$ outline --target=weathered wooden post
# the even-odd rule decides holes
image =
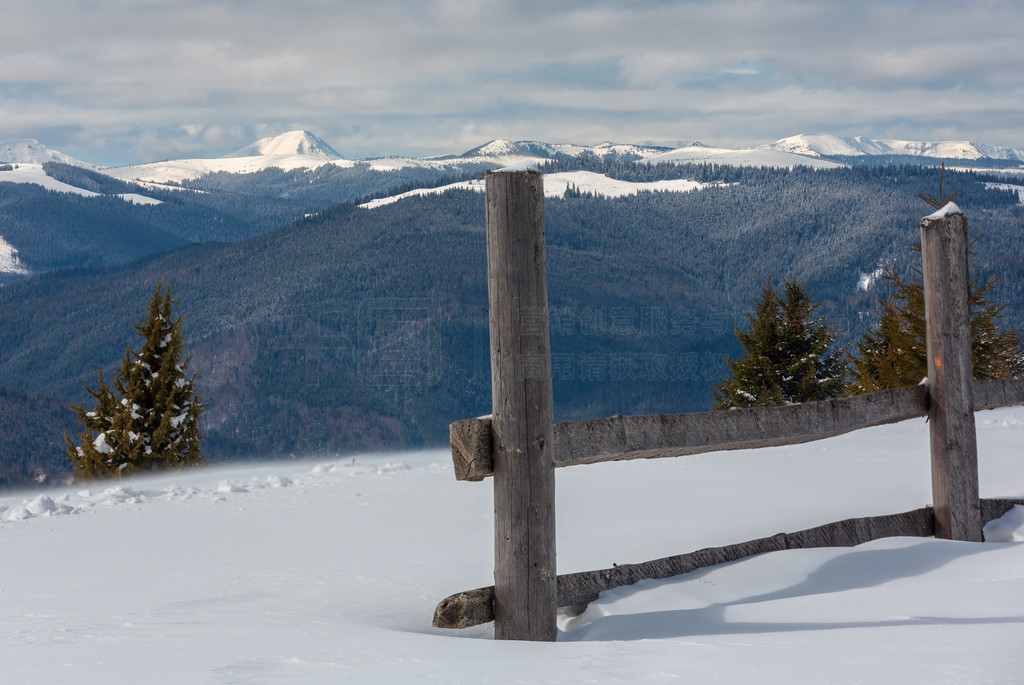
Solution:
[[[979,498],[976,434],[974,414],[972,346],[970,323],[970,282],[968,270],[968,226],[966,218],[955,204],[951,203],[920,222],[926,319],[927,365],[935,537],[966,541],[982,541],[982,529]]]
[[[495,534],[495,639],[554,641],[556,633],[555,503],[553,453],[553,408],[543,218],[543,177],[536,171],[489,172],[486,177],[486,211],[492,383]]]

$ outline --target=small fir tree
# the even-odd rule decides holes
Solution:
[[[892,388],[917,385],[926,375],[927,362],[925,336],[925,314],[922,286],[901,280],[893,271],[887,269],[883,277],[893,285],[891,294],[879,301],[880,315],[875,328],[865,331],[856,343],[857,355],[852,363],[852,374],[851,391],[856,394],[869,393]]]
[[[160,283],[150,303],[146,318],[134,326],[143,343],[139,353],[128,348],[112,386],[107,384],[99,373],[99,386],[95,389],[85,388],[97,401],[95,408],[89,412],[83,407],[72,407],[84,428],[77,445],[65,433],[68,454],[77,476],[84,479],[118,476],[157,469],[178,468],[206,463],[200,449],[199,419],[204,408],[195,385],[195,371],[190,377],[184,372],[191,358],[183,358],[182,318],[172,319],[171,308],[176,302],[171,299],[169,285],[164,292]]]
[[[857,344],[858,355],[853,364],[852,392],[859,394],[919,384],[927,375],[926,328],[923,286],[920,280],[906,281],[888,269],[884,276],[892,285],[892,293],[880,302],[880,319],[874,328],[863,333]],[[1016,328],[1003,329],[1000,322],[1006,305],[997,305],[991,298],[1000,276],[975,277],[971,291],[971,312],[972,356],[975,379],[988,380],[1019,377],[1024,369],[1020,336]],[[914,249],[920,251],[919,243]]]
[[[748,314],[749,331],[735,331],[746,355],[738,360],[726,359],[731,377],[714,386],[714,409],[725,409],[788,404],[820,400],[844,394],[849,368],[845,347],[833,349],[838,335],[832,327],[814,315],[819,306],[796,280],[785,280],[781,291],[770,282],[766,284],[752,314]]]

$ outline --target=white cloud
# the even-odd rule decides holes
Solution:
[[[721,2],[502,2],[495,0],[332,2],[321,0],[230,2],[187,0],[171,3],[106,0],[101,6],[52,0],[7,0],[0,39],[0,139],[36,137],[52,147],[98,161],[141,161],[183,152],[220,154],[293,126],[313,130],[346,155],[452,152],[471,147],[494,135],[576,141],[702,139],[715,143],[753,144],[809,130],[885,136],[898,129],[923,140],[941,134],[1024,148],[1024,133],[1011,117],[1024,109],[1024,6],[1020,2],[983,0],[969,6],[951,2],[863,2],[740,0]]]

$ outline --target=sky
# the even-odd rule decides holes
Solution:
[[[1024,148],[1024,4],[1018,0],[914,1],[719,0],[713,1],[605,0],[290,0],[5,0],[0,33],[0,142],[29,138],[85,161],[106,165],[228,154],[258,139],[296,129],[311,130],[347,158],[460,153],[495,138],[593,144],[606,140],[677,145],[694,140],[722,147],[753,146],[803,132],[932,141],[963,140]]]

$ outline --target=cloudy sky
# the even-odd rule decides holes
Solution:
[[[566,0],[3,0],[0,27],[0,142],[29,137],[86,161],[111,165],[168,158],[221,156],[262,137],[296,129],[310,129],[347,157],[460,153],[496,137],[584,143],[607,141],[671,144],[692,140],[729,147],[761,144],[802,132],[922,140],[969,140],[1024,149],[1024,1],[1002,0],[903,2],[899,0],[591,1]]]

